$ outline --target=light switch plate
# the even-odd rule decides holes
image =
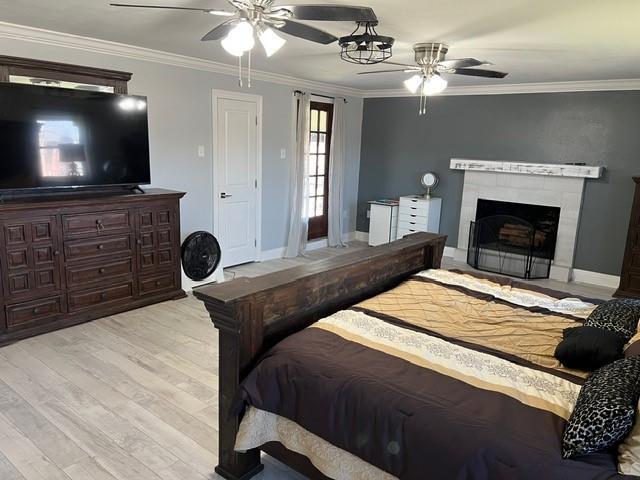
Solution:
[[[286,159],[286,149],[284,148],[282,148],[280,152],[280,158],[282,159]]]
[[[203,145],[199,145],[197,150],[198,152],[198,157],[203,158],[205,157],[205,148]]]

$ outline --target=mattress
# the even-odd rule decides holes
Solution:
[[[595,301],[527,287],[496,278],[454,271],[428,270],[413,276],[395,288],[321,320],[280,342],[261,359],[242,384],[237,407],[245,410],[235,448],[241,452],[274,440],[307,457],[321,472],[334,479],[396,478],[403,479],[594,479],[625,478],[617,473],[615,452],[604,452],[569,461],[561,457],[561,438],[564,426],[572,411],[586,374],[565,368],[552,356],[565,328],[581,324],[596,305]]]

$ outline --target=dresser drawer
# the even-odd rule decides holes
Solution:
[[[116,261],[101,263],[97,265],[82,265],[67,267],[66,273],[67,281],[67,286],[70,288],[85,287],[89,284],[105,282],[124,276],[131,275],[133,272],[132,261],[131,257]]]
[[[167,273],[144,277],[141,277],[139,283],[139,291],[140,295],[148,295],[165,291],[176,289],[176,275],[172,272],[167,272]]]
[[[428,208],[428,203],[429,205],[430,200],[422,197],[412,196],[404,196],[400,198],[399,203],[400,207],[409,207],[418,208],[424,211]]]
[[[130,255],[132,250],[132,243],[130,234],[122,236],[66,241],[64,247],[66,260],[70,261],[88,259],[94,258],[106,255],[116,255],[125,254]]]
[[[405,215],[415,216],[420,217],[427,218],[428,209],[421,206],[401,206],[399,210],[400,216]]]
[[[427,218],[425,217],[414,216],[403,214],[401,214],[399,218],[399,223],[403,222],[408,224],[415,225],[423,227],[427,227]]]
[[[63,313],[63,306],[62,297],[59,296],[6,306],[6,314],[7,330],[10,331],[26,328],[40,324],[50,322]]]
[[[73,312],[104,304],[105,303],[129,300],[133,298],[133,288],[132,281],[128,283],[79,292],[73,292],[68,294],[69,311]]]
[[[399,226],[397,233],[397,238],[400,239],[407,235],[418,232],[420,230],[401,228]]]
[[[413,232],[420,231],[427,231],[426,225],[413,223],[409,222],[399,221],[398,224],[398,229],[401,230],[408,230]]]
[[[118,233],[126,233],[132,231],[130,214],[128,210],[115,210],[111,211],[94,212],[85,214],[65,215],[62,216],[63,231],[66,238],[86,237],[108,235]]]

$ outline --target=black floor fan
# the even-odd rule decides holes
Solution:
[[[189,235],[182,244],[181,251],[182,266],[186,275],[191,279],[195,281],[201,281],[212,275],[220,263],[221,257],[221,250],[220,245],[216,238],[210,233],[205,231],[198,231]]]

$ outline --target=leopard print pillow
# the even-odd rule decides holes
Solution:
[[[584,325],[603,329],[615,332],[621,335],[627,341],[633,337],[637,332],[638,322],[640,318],[640,301],[633,299],[616,299],[605,302],[594,309],[585,322]]]
[[[586,381],[579,394],[577,402],[565,428],[562,443],[562,454],[564,458],[571,458],[604,450],[621,442],[633,428],[640,391],[640,356],[615,361],[595,371]]]

